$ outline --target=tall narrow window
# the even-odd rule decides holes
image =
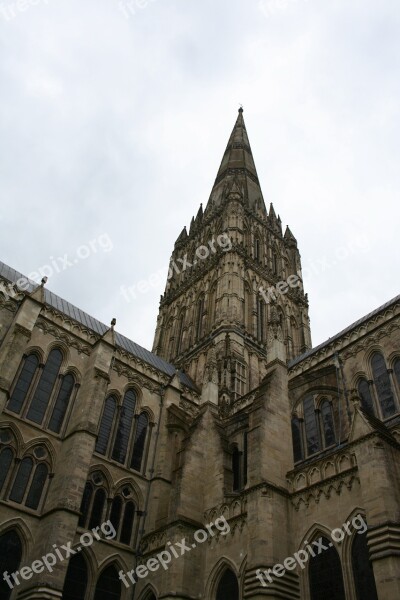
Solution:
[[[100,576],[97,583],[95,591],[94,600],[120,600],[121,594],[121,580],[119,579],[117,570],[114,566],[110,566],[103,571]]]
[[[101,488],[96,491],[94,498],[91,515],[88,527],[89,529],[93,529],[94,527],[98,527],[102,524],[103,520],[103,516],[106,499],[106,494],[104,489]]]
[[[361,399],[361,404],[363,409],[369,414],[374,415],[375,413],[373,401],[370,391],[369,385],[366,379],[361,379],[358,384],[358,392]]]
[[[8,477],[9,471],[10,473],[10,468],[13,462],[14,454],[11,448],[3,448],[0,452],[0,494],[2,493],[3,487]]]
[[[254,256],[255,260],[259,261],[260,259],[260,241],[258,237],[256,237],[254,241]]]
[[[262,299],[258,299],[257,322],[257,333],[259,341],[263,342],[265,337],[265,309],[264,302]]]
[[[112,458],[123,465],[126,459],[127,450],[131,432],[134,415],[136,400],[136,394],[132,389],[127,391],[124,397],[119,423],[112,454]]]
[[[42,424],[50,399],[52,393],[57,380],[63,357],[61,351],[57,349],[55,349],[50,352],[36,389],[27,414],[27,418],[38,424]]]
[[[85,597],[88,584],[88,570],[86,562],[82,554],[76,554],[70,559],[64,585],[62,600],[85,600]]]
[[[243,439],[243,484],[245,487],[247,483],[248,473],[248,434],[247,430],[244,434]]]
[[[35,510],[38,508],[47,479],[48,475],[48,470],[47,466],[43,462],[36,467],[32,480],[25,504],[29,508]]]
[[[309,573],[310,595],[311,600],[326,600],[328,591],[329,600],[346,600],[344,588],[342,569],[340,559],[336,549],[332,545],[328,539],[323,537],[319,539],[327,549],[311,558],[309,564]]]
[[[318,425],[315,410],[313,396],[308,396],[304,401],[304,420],[306,437],[307,447],[307,452],[309,456],[319,451],[320,449],[320,441],[319,436]]]
[[[322,401],[320,406],[321,424],[321,429],[323,434],[324,440],[324,444],[325,448],[334,445],[336,440],[335,437],[334,419],[333,416],[332,404],[327,400]]]
[[[277,253],[275,249],[273,249],[272,252],[272,271],[274,275],[278,274],[278,257]]]
[[[10,500],[18,503],[22,503],[30,478],[33,467],[33,461],[30,457],[26,457],[21,461],[10,495]]]
[[[179,318],[178,327],[177,346],[176,351],[176,355],[179,355],[183,348],[182,348],[184,320],[184,311],[182,311]]]
[[[232,454],[232,460],[233,482],[233,491],[239,491],[241,487],[241,454],[238,448],[235,447]]]
[[[299,419],[295,416],[294,416],[291,423],[292,427],[292,434],[293,448],[294,462],[300,461],[304,458],[303,451],[302,439],[301,434],[301,428]]]
[[[95,450],[98,454],[106,455],[108,446],[111,435],[117,403],[117,401],[112,395],[106,399],[101,422],[99,429]]]
[[[63,379],[61,385],[53,410],[48,427],[52,432],[59,433],[62,427],[69,403],[75,384],[75,379],[71,374],[67,374]]]
[[[35,354],[30,354],[24,358],[23,365],[21,371],[7,407],[9,410],[18,414],[20,413],[24,402],[26,398],[39,364],[39,360]]]
[[[140,472],[142,469],[142,464],[144,455],[148,426],[148,418],[146,413],[142,413],[138,418],[137,423],[135,437],[131,462],[131,468],[135,470]]]
[[[13,529],[0,536],[0,573],[3,574],[7,572],[9,574],[14,573],[19,570],[19,568],[22,558],[22,545],[18,535]],[[12,590],[8,585],[3,577],[0,577],[0,598],[3,600],[9,600]]]
[[[112,502],[110,514],[110,520],[116,532],[118,537],[121,515],[123,502],[120,496],[116,496],[113,500]]]
[[[197,304],[196,317],[196,340],[199,340],[201,337],[203,332],[202,329],[203,316],[204,308],[204,297],[202,294],[199,299]]]
[[[354,577],[355,589],[356,587],[357,600],[378,600],[378,598],[373,570],[369,555],[366,532],[360,534],[359,532],[354,538],[352,546],[352,565]]]
[[[135,507],[134,502],[130,501],[125,504],[124,516],[121,529],[120,538],[121,543],[125,544],[130,545],[132,536],[133,527],[135,512]]]
[[[397,381],[397,383],[399,391],[400,391],[400,358],[397,358],[394,363],[393,368],[394,374]]]
[[[239,588],[237,578],[235,574],[229,569],[227,569],[222,576],[217,589],[216,600],[239,600]]]
[[[389,375],[383,356],[377,352],[372,357],[371,362],[374,382],[382,413],[383,418],[389,417],[396,412],[396,408]]]
[[[85,485],[84,492],[82,498],[80,509],[80,515],[78,525],[84,528],[88,518],[90,506],[93,494],[94,488],[91,482],[87,482]]]

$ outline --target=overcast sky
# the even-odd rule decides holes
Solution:
[[[0,120],[1,260],[27,275],[52,262],[55,266],[47,284],[50,289],[107,324],[116,316],[117,330],[150,349],[164,281],[127,302],[120,286],[132,286],[163,270],[165,279],[174,240],[198,209],[200,202],[206,203],[241,102],[266,204],[271,203],[297,238],[304,268],[305,289],[309,296],[313,345],[321,342],[399,293],[399,210],[400,3],[396,0],[148,0],[27,0],[23,2],[0,0]]]

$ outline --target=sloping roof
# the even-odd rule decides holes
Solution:
[[[337,340],[362,324],[368,321],[375,316],[384,311],[389,307],[396,304],[400,301],[400,294],[368,314],[341,331],[335,335],[319,345],[307,351],[294,359],[288,363],[288,367],[290,368],[298,364],[303,360],[316,353],[320,350],[333,342]]]
[[[45,296],[45,303],[49,306],[57,310],[102,337],[109,327],[82,310],[60,297],[46,288],[44,288]],[[119,333],[116,333],[116,345],[139,359],[169,376],[173,376],[178,370],[171,364]],[[22,274],[0,261],[0,277],[11,283],[15,283],[22,278],[29,282],[29,287],[27,291],[31,292],[37,287],[37,283],[30,281]],[[181,383],[191,389],[198,391],[194,383],[188,375],[179,371],[179,376]]]

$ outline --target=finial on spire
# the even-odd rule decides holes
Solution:
[[[243,105],[241,104],[239,105],[240,107],[238,111],[239,113],[243,113]]]

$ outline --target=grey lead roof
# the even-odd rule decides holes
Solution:
[[[110,328],[105,325],[90,315],[55,294],[48,289],[44,288],[46,304],[50,306],[84,326],[95,333],[101,336]],[[121,334],[116,332],[116,345],[153,367],[166,374],[172,376],[178,371],[173,365],[132,341]],[[30,283],[27,291],[31,292],[38,285],[29,280],[22,274],[0,261],[0,277],[12,283],[16,283],[19,279],[23,278]],[[186,373],[179,371],[179,376],[181,383],[191,389],[197,391],[195,384]]]
[[[324,347],[340,338],[352,330],[370,319],[379,313],[385,310],[390,306],[395,304],[400,301],[400,294],[368,314],[341,331],[335,335],[319,345],[307,351],[294,359],[288,363],[288,367],[290,368],[301,362],[303,360],[314,354]]]

